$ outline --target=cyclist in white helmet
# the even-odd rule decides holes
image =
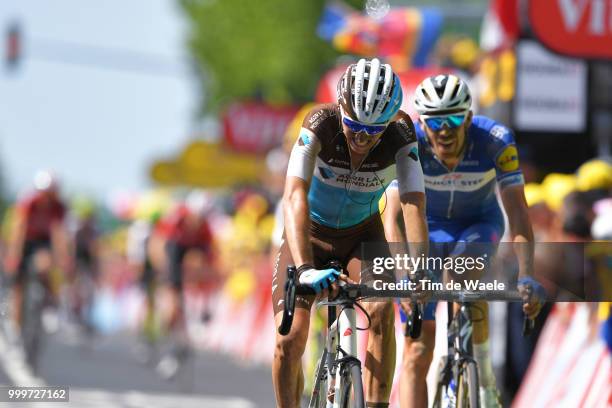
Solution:
[[[406,221],[409,241],[426,245],[427,231],[424,215],[424,200],[422,172],[416,153],[417,146],[412,122],[407,114],[399,110],[402,100],[402,91],[398,77],[390,66],[375,59],[368,61],[363,59],[348,67],[338,84],[337,93],[338,103],[318,105],[307,114],[293,148],[289,162],[283,199],[284,205],[285,228],[275,267],[273,281],[273,306],[277,324],[281,319],[287,265],[297,265],[300,283],[314,286],[316,291],[327,292],[328,287],[334,289],[336,280],[349,278],[325,267],[329,260],[336,259],[344,265],[352,281],[370,282],[374,276],[370,273],[361,273],[361,244],[365,242],[386,242],[377,204],[391,180],[398,178],[402,210]],[[364,368],[367,407],[388,407],[395,361],[394,316],[393,305],[390,301],[364,304],[372,318]],[[310,314],[313,298],[298,296],[292,330],[287,336],[277,335],[273,369],[273,380],[278,407],[298,408],[303,385],[301,360],[307,340]],[[375,278],[394,280],[393,270]]]
[[[512,242],[519,243],[517,252],[520,266],[518,288],[525,296],[530,291],[534,294],[522,309],[532,319],[539,313],[544,296],[544,289],[533,277],[533,234],[527,211],[523,188],[524,183],[513,135],[510,129],[487,117],[472,115],[470,91],[464,81],[454,75],[438,75],[424,79],[416,89],[414,105],[420,116],[415,124],[425,185],[431,257],[486,256],[490,260],[504,231],[504,220],[495,191],[498,186],[503,205],[508,217]],[[402,407],[425,406],[427,402],[427,391],[425,379],[432,358],[435,331],[434,314],[435,304],[431,303],[425,309],[422,336],[415,340],[406,337],[403,360],[402,393]],[[480,393],[481,405],[485,407],[500,406],[499,398],[489,355],[488,328],[488,307],[486,302],[474,302],[473,341],[474,356],[477,361],[481,388]],[[398,207],[397,191],[394,182],[387,191],[388,204],[385,216],[385,226],[388,236],[395,237],[399,235],[396,219]],[[474,279],[482,274],[482,269],[473,275],[451,275],[456,282],[466,278]]]

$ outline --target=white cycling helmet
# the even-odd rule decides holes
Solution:
[[[41,191],[53,191],[58,189],[59,183],[57,177],[53,171],[47,170],[40,170],[35,174],[34,181],[34,186],[36,190]]]
[[[207,193],[201,190],[192,190],[187,196],[185,200],[185,205],[190,213],[197,215],[204,215],[209,212],[212,208],[213,204],[213,200],[211,196]]]
[[[471,97],[469,89],[466,83],[457,76],[450,74],[446,75],[442,74],[426,78],[417,87],[415,93],[414,105],[417,112],[421,115],[435,115],[442,112],[451,111],[462,111],[469,110],[471,106]]]
[[[386,124],[391,121],[400,108],[403,95],[399,78],[393,71],[389,64],[383,64],[375,58],[370,61],[361,58],[356,64],[351,64],[340,79],[337,86],[337,95],[338,101],[345,115],[354,120],[366,124]]]

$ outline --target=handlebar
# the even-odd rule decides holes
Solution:
[[[493,301],[524,301],[518,290],[508,291],[488,291],[442,290],[429,293],[428,300],[436,301],[469,302],[480,300]],[[315,291],[311,286],[298,284],[297,270],[294,265],[290,265],[287,269],[288,276],[285,285],[285,294],[282,319],[277,332],[282,335],[287,335],[291,329],[295,308],[295,300],[297,295],[316,295]],[[355,301],[362,298],[408,298],[416,302],[422,298],[422,292],[395,290],[378,290],[362,284],[345,284],[340,286],[340,293],[338,298],[342,297],[349,300]],[[533,329],[534,324],[533,320],[525,318],[523,329],[523,335],[529,335]],[[331,267],[341,270],[338,263],[330,263]]]

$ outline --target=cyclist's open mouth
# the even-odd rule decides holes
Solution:
[[[439,138],[435,141],[438,147],[441,151],[443,153],[449,154],[454,152],[456,144],[456,138],[450,137],[452,138]]]
[[[357,153],[364,154],[368,152],[369,150],[375,143],[378,139],[378,135],[371,136],[361,133],[355,134],[349,134],[347,138],[351,148],[353,150]]]

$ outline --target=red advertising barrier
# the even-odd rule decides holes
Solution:
[[[251,153],[264,153],[282,144],[283,136],[288,125],[298,110],[298,107],[290,106],[273,106],[262,103],[250,102],[231,104],[223,116],[223,123],[225,139],[228,145],[236,151]]]
[[[603,0],[582,1],[570,0],[534,0],[529,2],[529,19],[534,32],[539,40],[553,51],[568,56],[598,59],[612,59],[612,2]]]

